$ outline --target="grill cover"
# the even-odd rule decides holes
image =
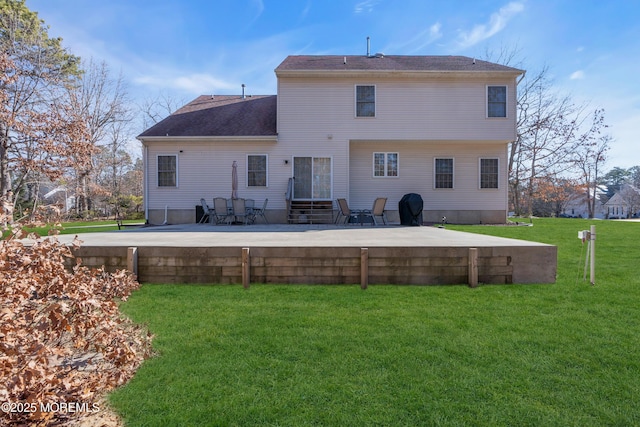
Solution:
[[[423,219],[422,215],[423,207],[423,200],[420,194],[412,193],[408,193],[403,196],[399,203],[399,213],[401,225],[414,226],[418,226],[422,225]]]

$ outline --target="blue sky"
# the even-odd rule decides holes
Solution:
[[[556,90],[573,95],[574,101],[588,103],[590,108],[605,107],[609,133],[614,137],[606,168],[640,166],[640,1],[636,0],[448,0],[111,0],[107,1],[77,0],[27,0],[27,6],[38,13],[50,27],[50,36],[61,36],[65,46],[84,59],[105,60],[116,75],[121,72],[128,85],[129,93],[136,102],[164,93],[186,102],[201,94],[239,94],[244,82],[248,94],[276,94],[276,79],[273,71],[288,54],[366,54],[366,37],[371,36],[371,52],[401,55],[463,55],[485,59],[488,51],[517,48],[524,66],[530,74],[548,65]]]

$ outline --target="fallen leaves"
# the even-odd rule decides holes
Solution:
[[[78,264],[71,270],[65,268],[64,260],[73,256],[69,248],[52,238],[38,239],[30,247],[15,239],[0,241],[0,379],[0,402],[9,402],[39,409],[35,411],[0,412],[0,424],[56,425],[80,417],[87,413],[62,411],[52,412],[40,411],[41,406],[59,408],[61,403],[87,403],[89,408],[107,392],[129,380],[142,361],[151,354],[151,335],[122,316],[116,301],[126,299],[139,285],[131,273],[122,270],[112,274],[100,269],[90,269]],[[38,406],[27,406],[35,402]]]

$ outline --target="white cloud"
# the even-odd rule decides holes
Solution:
[[[300,20],[301,20],[307,17],[311,9],[312,4],[311,1],[312,0],[308,0],[306,5],[302,12],[301,11]]]
[[[443,35],[441,31],[442,25],[438,22],[437,22],[417,34],[407,41],[403,41],[400,43],[393,43],[385,46],[385,50],[389,52],[405,52],[408,54],[424,54],[423,49],[442,37]]]
[[[151,87],[155,90],[162,89],[171,89],[195,95],[205,94],[212,94],[231,89],[236,87],[237,85],[233,83],[219,79],[207,74],[196,74],[177,76],[158,76],[148,75],[135,78],[134,83],[145,86]]]
[[[381,0],[367,0],[359,2],[355,5],[354,9],[354,13],[358,14],[361,13],[365,12],[369,13],[373,11],[375,6],[380,3]]]
[[[264,4],[262,0],[252,0],[252,11],[254,15],[252,19],[249,21],[249,25],[259,19],[262,14],[264,10]]]
[[[467,32],[460,32],[458,39],[458,43],[464,48],[470,47],[493,36],[505,28],[510,19],[524,10],[524,4],[521,2],[512,2],[501,8],[500,8],[498,12],[492,14],[487,24],[481,24],[474,26],[472,30]]]
[[[432,41],[442,37],[441,28],[441,24],[438,22],[434,24],[430,27],[429,35],[430,33],[430,41]]]
[[[414,52],[422,51],[425,47],[431,44],[442,37],[441,24],[438,22],[429,27],[428,31],[423,32],[417,37],[412,41],[421,43],[414,50]]]
[[[584,79],[585,75],[584,71],[580,70],[573,72],[570,76],[570,80],[579,80]]]

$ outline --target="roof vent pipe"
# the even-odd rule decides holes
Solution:
[[[367,36],[367,49],[366,56],[369,57],[370,55],[370,38],[371,37]]]
[[[246,85],[243,83],[242,85],[241,83],[242,91],[242,99],[245,99],[245,89]]]

